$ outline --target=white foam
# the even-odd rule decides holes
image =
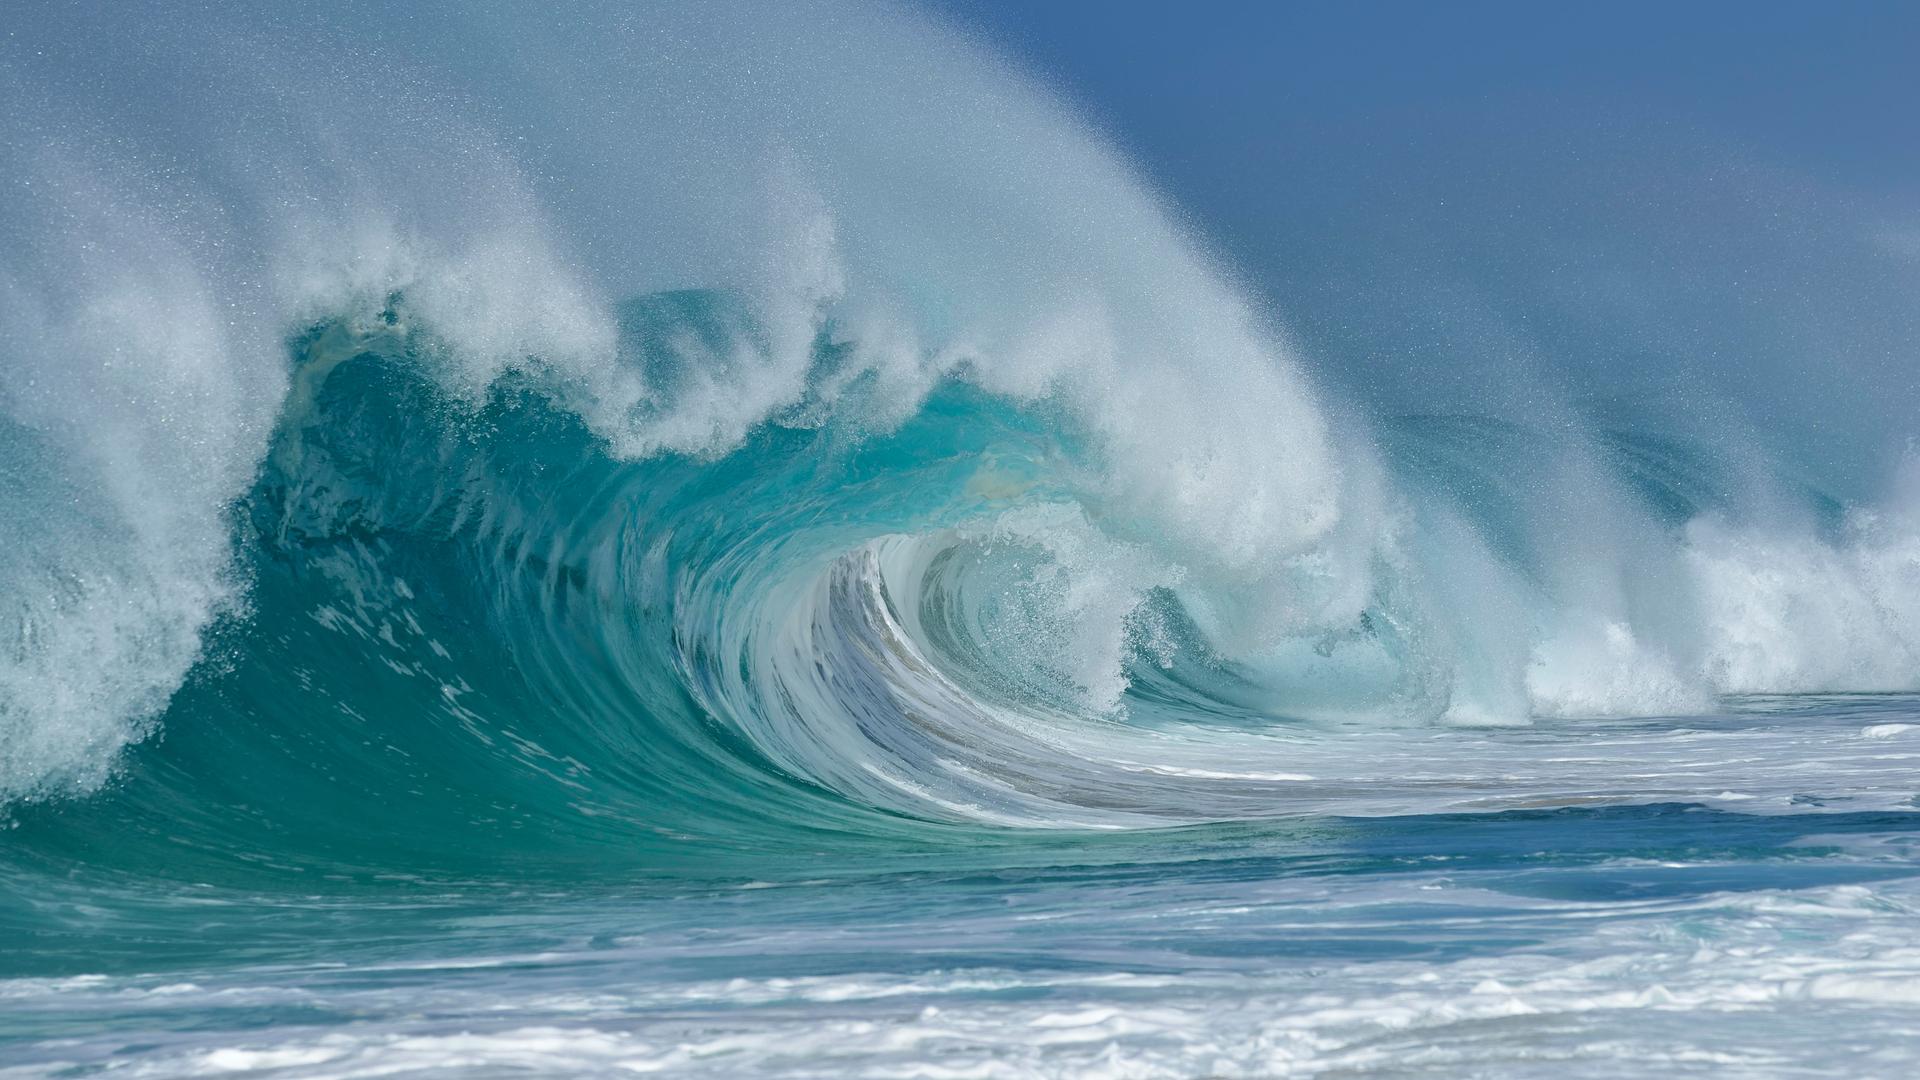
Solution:
[[[278,365],[258,363],[273,339],[244,312],[258,297],[228,265],[209,265],[196,247],[218,216],[210,206],[120,162],[97,160],[81,140],[50,139],[25,146],[18,128],[0,128],[17,152],[5,156],[11,196],[0,221],[15,231],[0,260],[0,425],[7,482],[0,489],[0,588],[8,646],[0,654],[0,799],[43,791],[86,789],[102,780],[122,745],[140,736],[196,659],[204,627],[235,602],[223,506],[247,481],[284,381]],[[157,204],[159,195],[180,200],[170,208]]]
[[[144,994],[151,977],[2,983],[0,993],[22,1016],[63,1018],[63,1038],[15,1042],[16,1075],[102,1068],[144,1077],[262,1074],[318,1080],[427,1072],[797,1076],[1109,1077],[1335,1075],[1439,1068],[1452,1075],[1593,1077],[1694,1070],[1782,1076],[1834,1069],[1865,1076],[1905,1065],[1919,1020],[1920,943],[1912,928],[1910,882],[1699,895],[1615,903],[1533,900],[1476,886],[1473,871],[1414,871],[1383,876],[1236,884],[1234,906],[1220,904],[1220,881],[1130,880],[1124,889],[1078,893],[1047,931],[1061,955],[1024,953],[1020,965],[899,969],[932,940],[955,952],[1031,949],[1001,905],[817,931],[752,921],[795,901],[741,910],[739,893],[728,893],[726,924],[704,934],[705,949],[730,958],[768,952],[799,971],[824,958],[834,972],[719,978],[675,975],[692,959],[683,908],[667,928],[558,958],[542,979],[510,967],[449,969],[426,983],[350,967],[226,971],[191,1000]],[[1114,936],[1137,932],[1145,920],[1161,944],[1152,973],[1113,967]],[[277,1027],[179,1023],[194,1008],[259,1017],[292,1007],[300,1021]],[[1342,956],[1339,944],[1359,938],[1426,946],[1421,955]],[[1328,950],[1300,960],[1217,949],[1252,939]],[[852,945],[893,961],[869,971],[843,970]],[[354,1018],[351,1024],[314,1024],[314,1009]],[[1497,926],[1525,925],[1526,943],[1516,947]],[[84,1021],[109,1017],[112,1031],[90,1031]],[[1515,922],[1485,927],[1490,907]],[[1434,939],[1477,947],[1433,950]]]
[[[1903,514],[1884,512],[1857,512],[1844,539],[1834,544],[1808,536],[1733,529],[1707,519],[1689,527],[1686,551],[1702,595],[1701,624],[1708,638],[1704,669],[1717,688],[1726,692],[1771,693],[1910,690],[1920,685],[1920,533]]]

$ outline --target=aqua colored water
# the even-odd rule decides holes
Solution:
[[[1895,370],[1814,351],[1835,397],[1703,348],[1661,363],[1647,328],[1491,282],[1483,290],[1539,317],[1531,345],[1466,349],[1442,366],[1420,351],[1346,357],[1323,321],[1297,334],[1074,112],[976,38],[923,12],[880,6],[488,8],[337,3],[306,12],[29,6],[0,44],[0,584],[0,1076],[1594,1076],[1909,1076],[1920,1045],[1920,487]],[[1578,304],[1662,305],[1599,271]],[[1852,258],[1908,281],[1911,253],[1885,242]],[[1887,356],[1912,344],[1892,315],[1873,331]]]

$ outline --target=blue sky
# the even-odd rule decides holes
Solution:
[[[936,7],[1018,53],[1156,163],[1226,163],[1268,138],[1363,123],[1433,128],[1463,111],[1517,106],[1564,109],[1576,117],[1691,125],[1824,164],[1864,182],[1902,182],[1920,169],[1920,126],[1913,107],[1920,98],[1920,5],[1895,3],[1297,3],[1193,4],[1081,1],[941,0]]]
[[[1121,146],[1250,286],[1331,382],[1358,397],[1422,408],[1526,413],[1547,397],[1601,410],[1658,399],[1670,413],[1751,425],[1761,439],[1806,457],[1871,471],[1913,434],[1920,393],[1920,4],[1510,3],[1191,4],[942,0],[935,8],[994,42],[1063,94]]]

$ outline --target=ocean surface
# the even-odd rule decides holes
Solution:
[[[1448,369],[1464,397],[1401,393],[1313,349],[1075,109],[972,32],[918,10],[860,4],[515,7],[342,3],[300,11],[27,3],[0,42],[0,528],[0,1077],[157,1076],[1327,1077],[1914,1076],[1920,1058],[1920,465],[1897,423],[1835,406],[1819,441],[1765,401],[1819,412],[1819,395],[1731,362],[1604,394],[1507,349]]]

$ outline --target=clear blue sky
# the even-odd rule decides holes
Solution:
[[[1868,181],[1905,181],[1920,169],[1920,5],[1909,3],[1412,3],[1408,2],[1191,4],[1129,0],[940,0],[934,6],[1021,55],[1102,119],[1113,131],[1157,161],[1225,164],[1292,134],[1369,124],[1434,130],[1462,111],[1558,108],[1582,119],[1642,120],[1694,125],[1829,164]]]
[[[1920,401],[1920,3],[1439,3],[1187,4],[1053,0],[940,0],[933,7],[998,44],[1071,100],[1123,147],[1300,339],[1323,369],[1359,396],[1443,407],[1499,408],[1500,385],[1556,386],[1572,397],[1663,396],[1708,385],[1729,391],[1755,425],[1830,457],[1873,456],[1886,448],[1842,442],[1910,436]]]

